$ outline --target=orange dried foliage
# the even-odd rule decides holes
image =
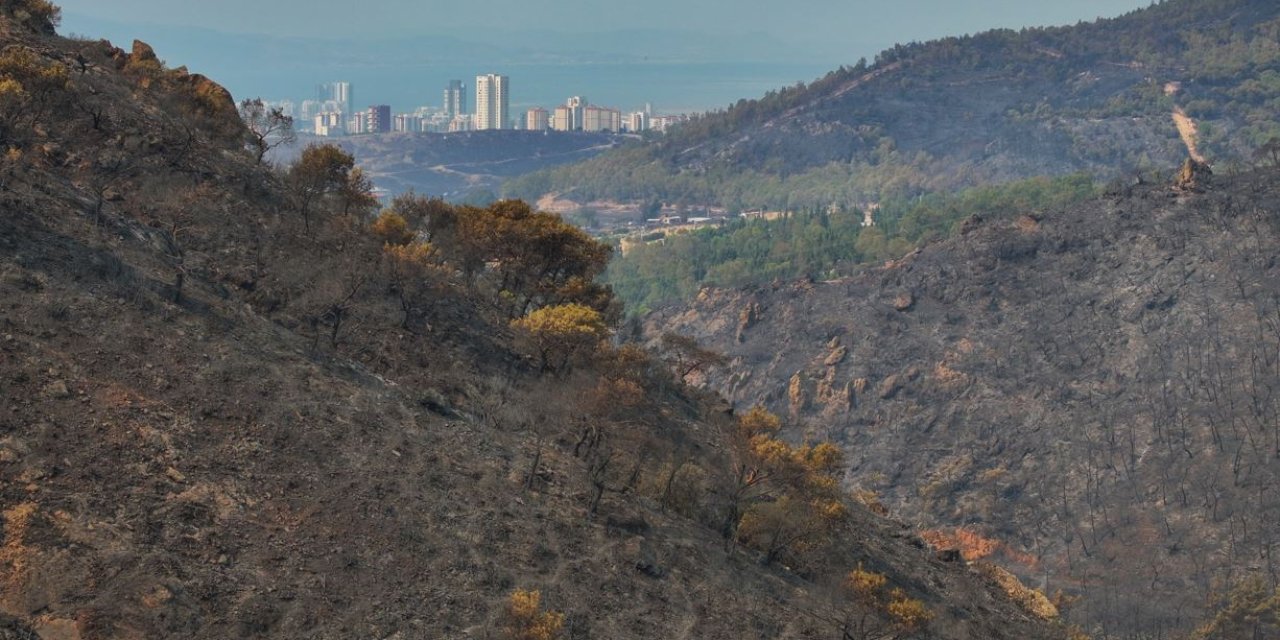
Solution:
[[[998,540],[985,537],[978,533],[964,528],[949,530],[936,530],[926,531],[921,534],[922,538],[933,547],[940,549],[958,549],[965,560],[971,562],[981,560],[999,554],[1023,566],[1034,567],[1038,563],[1034,556],[1018,550]]]

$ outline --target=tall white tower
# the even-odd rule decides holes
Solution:
[[[335,82],[330,85],[332,90],[332,99],[342,105],[344,112],[349,115],[354,112],[354,99],[351,82]]]
[[[505,129],[509,120],[509,80],[507,76],[494,74],[476,76],[475,130]]]
[[[588,102],[585,97],[577,96],[573,96],[566,101],[566,106],[570,109],[571,119],[571,123],[567,130],[584,130],[585,111],[588,106]]]

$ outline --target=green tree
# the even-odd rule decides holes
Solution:
[[[1269,161],[1272,167],[1280,168],[1280,137],[1273,137],[1257,149],[1254,154],[1255,159],[1262,161]]]

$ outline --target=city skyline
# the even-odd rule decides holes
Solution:
[[[466,83],[456,79],[448,81],[441,93],[440,105],[419,105],[411,111],[395,110],[389,104],[373,104],[366,108],[356,108],[354,104],[355,86],[349,81],[335,81],[318,84],[313,98],[296,102],[291,99],[264,99],[268,105],[295,119],[295,128],[322,136],[332,136],[397,132],[445,132],[512,129],[598,132],[643,132],[652,128],[659,131],[688,118],[688,113],[654,114],[651,103],[645,103],[642,110],[627,112],[617,108],[589,103],[585,97],[576,94],[546,109],[543,105],[512,111],[510,107],[510,77],[502,74],[484,74],[476,76],[474,85],[475,111],[467,111]]]

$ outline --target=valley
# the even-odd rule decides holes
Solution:
[[[46,0],[0,0],[0,640],[191,638],[610,640],[1236,640],[1280,637],[1280,102],[1280,6],[1271,0],[1167,0],[1112,18],[1060,27],[1006,29],[894,46],[875,57],[687,121],[661,136],[503,130],[300,139],[271,150],[270,117],[137,39],[128,48],[59,31],[60,9]]]

